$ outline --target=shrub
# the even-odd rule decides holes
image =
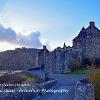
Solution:
[[[94,100],[100,100],[100,68],[96,69],[91,69],[89,76],[90,81],[91,81],[95,88],[95,97],[96,99]]]
[[[10,75],[7,74],[0,76],[0,84],[5,84],[3,83],[8,84],[22,84],[35,83],[39,83],[43,81],[41,80],[36,76],[28,72],[18,72],[20,73],[8,74]],[[5,86],[5,88],[14,89],[12,88],[16,88],[19,86]]]

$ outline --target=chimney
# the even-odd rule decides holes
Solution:
[[[43,47],[44,51],[46,48],[46,46],[44,44]]]
[[[88,24],[92,27],[96,26],[95,25],[95,22],[91,22]]]

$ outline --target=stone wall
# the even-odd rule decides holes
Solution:
[[[83,59],[90,58],[100,58],[100,51],[99,53],[100,49],[100,30],[96,27],[94,22],[90,22],[89,26],[85,29],[84,27],[82,28],[77,37],[73,39],[73,46],[76,48],[80,49],[82,51],[82,55]]]
[[[65,68],[63,67],[65,67],[64,62],[65,58],[65,54],[62,48],[58,48],[54,51],[56,52],[56,72],[59,73],[63,73],[63,72]]]
[[[79,82],[76,84],[75,91],[75,99],[73,100],[95,100],[94,87],[91,83],[85,82]]]
[[[46,61],[45,68],[46,72],[50,72],[55,73],[56,71],[56,55],[55,51],[51,51],[53,52],[48,53],[46,57]]]
[[[81,58],[81,54],[79,50],[80,49],[77,49],[73,47],[68,47],[70,46],[66,47],[65,45],[65,43],[63,48],[59,47],[57,48],[53,51],[49,52],[46,48],[40,51],[38,55],[38,65],[40,66],[44,66],[44,68],[45,72],[58,73],[65,73],[69,71],[70,71],[70,66],[69,65],[70,59],[72,59],[73,58],[78,60],[78,62]]]

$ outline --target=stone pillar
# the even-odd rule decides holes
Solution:
[[[89,22],[89,24],[92,28],[93,27],[95,26],[95,22]]]
[[[37,51],[36,58],[36,66],[38,66],[38,53]]]

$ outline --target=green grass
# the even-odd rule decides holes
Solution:
[[[87,69],[80,69],[73,71],[66,74],[88,74],[89,72],[89,70]]]

